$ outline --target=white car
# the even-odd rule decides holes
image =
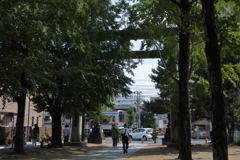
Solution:
[[[132,132],[130,134],[130,138],[133,139],[139,139],[139,140],[143,139],[145,141],[149,140],[147,139],[152,139],[152,135],[150,134],[154,131],[153,130],[152,128],[140,128],[136,129]]]

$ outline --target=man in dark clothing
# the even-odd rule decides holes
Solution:
[[[124,154],[129,152],[126,150],[128,150],[129,140],[129,131],[126,124],[124,124],[124,129],[121,130],[122,138],[123,148],[123,152]]]

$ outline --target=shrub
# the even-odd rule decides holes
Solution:
[[[155,121],[151,126],[153,128],[153,132],[151,133],[153,141],[154,141],[155,144],[156,142],[157,137],[158,139],[158,134],[159,134],[156,128],[157,125]]]
[[[13,140],[11,137],[9,140],[8,138],[8,144],[12,144]]]
[[[41,141],[46,142],[51,142],[52,138],[51,136],[47,135],[44,135],[40,136]]]

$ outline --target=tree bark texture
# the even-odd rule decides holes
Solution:
[[[56,106],[54,108],[50,113],[52,117],[52,147],[55,148],[61,148],[63,147],[62,140],[62,120],[61,122],[62,113],[61,108],[60,108]]]
[[[189,26],[189,19],[185,16],[189,14],[190,7],[190,3],[186,0],[182,0],[180,4],[181,14],[181,23],[179,27],[179,38],[180,42],[179,47],[180,47],[179,60],[179,110],[178,114],[179,134],[179,158],[183,160],[192,160],[191,144],[190,129],[190,118],[189,97],[188,89],[189,77],[189,65],[190,43],[190,34],[188,30],[187,30]]]
[[[23,128],[24,124],[25,111],[26,99],[26,91],[22,90],[24,91],[20,91],[18,97],[16,98],[17,100],[18,111],[17,114],[16,131],[15,142],[15,146],[13,152],[13,154],[26,154],[24,146],[24,132]],[[26,86],[27,84],[25,76],[25,73],[22,73],[21,76],[20,82],[22,86]]]
[[[82,117],[82,134],[81,141],[85,141],[85,116],[83,112]]]
[[[215,22],[215,15],[214,0],[202,0],[203,14],[204,22],[205,38],[205,42],[206,46],[205,49],[208,65],[208,70],[210,86],[210,101],[212,128],[212,134],[211,134],[213,149],[213,160],[228,160],[228,153],[227,138],[225,120],[225,111],[223,97],[222,77],[221,68],[220,55],[217,36]]]

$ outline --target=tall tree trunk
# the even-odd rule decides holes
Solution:
[[[83,112],[82,117],[82,134],[81,141],[85,141],[85,116]]]
[[[212,128],[212,132],[213,156],[213,160],[228,160],[228,153],[227,138],[225,120],[225,111],[223,98],[222,75],[221,71],[220,54],[217,36],[216,32],[215,19],[215,15],[214,0],[202,0],[203,14],[204,19],[205,41],[206,46],[205,50],[207,58],[208,64],[208,70],[210,85],[210,102],[211,114]]]
[[[190,133],[190,118],[189,97],[188,89],[189,75],[189,70],[190,38],[190,34],[188,30],[189,24],[189,18],[185,17],[189,14],[190,7],[190,3],[186,0],[182,0],[180,4],[181,14],[181,23],[179,27],[180,34],[179,37],[180,42],[179,47],[180,47],[179,60],[179,108],[178,117],[179,133],[178,137],[179,139],[179,158],[186,160],[192,160],[191,144]]]
[[[26,99],[26,91],[22,90],[21,92],[20,90],[18,97],[16,98],[17,100],[18,110],[17,114],[16,131],[15,142],[15,146],[13,152],[13,154],[26,154],[24,146],[24,132],[23,128],[24,124],[25,111]],[[26,78],[25,77],[25,73],[22,73],[20,81],[20,82],[24,89],[25,87],[23,86],[27,86]]]
[[[55,148],[61,148],[63,147],[62,140],[62,123],[61,119],[62,115],[62,112],[60,108],[55,106],[55,107],[50,113],[52,117],[52,147]]]

